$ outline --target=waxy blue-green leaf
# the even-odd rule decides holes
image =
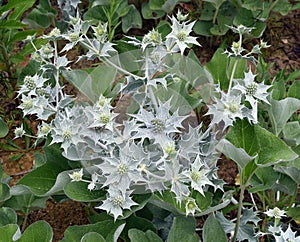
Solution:
[[[116,73],[116,69],[110,66],[100,65],[89,72],[85,70],[79,70],[81,69],[76,70],[66,71],[63,74],[64,78],[70,82],[82,93],[92,102],[96,102],[101,94],[103,94],[112,87],[115,77]]]
[[[17,222],[17,216],[15,210],[11,209],[13,208],[5,207],[1,207],[0,210],[0,227],[4,226],[8,224],[16,224]]]
[[[45,208],[46,206],[46,201],[50,198],[48,197],[39,197],[35,196],[32,194],[28,193],[28,194],[19,195],[15,195],[6,201],[5,200],[4,206],[9,207],[17,211],[20,211],[24,213],[24,214],[28,214],[29,212],[35,208]]]
[[[284,142],[279,138],[270,132],[263,128],[258,125],[252,125],[245,120],[237,120],[234,125],[226,136],[226,139],[230,141],[232,144],[238,148],[242,148],[246,151],[248,155],[253,156],[257,154],[259,156],[255,159],[255,163],[259,166],[268,166],[283,162],[289,161],[294,159],[299,156]]]
[[[203,242],[210,242],[214,241],[223,242],[227,242],[227,238],[225,233],[219,221],[215,218],[214,214],[211,214],[205,222],[203,229]]]
[[[240,223],[238,229],[237,237],[237,241],[247,240],[247,241],[251,242],[255,242],[257,241],[254,234],[254,231],[258,222],[261,219],[258,219],[255,212],[254,213],[252,209],[243,209],[241,218]],[[224,217],[223,213],[217,211],[216,216],[217,220],[220,222],[225,232],[226,233],[230,233],[234,231],[235,229],[235,224],[233,221],[229,220]]]
[[[232,143],[225,139],[221,139],[219,143],[217,144],[216,149],[218,150],[226,156],[235,161],[240,168],[241,170],[252,160],[256,157],[257,157],[257,154],[255,154],[252,156],[251,156],[242,148],[238,148],[232,144]]]
[[[300,144],[300,125],[298,121],[295,121],[291,122],[287,122],[285,126],[283,127],[283,131],[284,139],[288,142],[294,144],[296,146]]]
[[[142,9],[141,11],[144,19],[155,19],[160,18],[165,15],[165,12],[162,10],[161,9],[157,10],[151,9],[149,3],[147,3],[143,2],[142,5]]]
[[[68,175],[64,170],[70,170],[71,168],[68,164],[68,160],[62,156],[62,152],[61,148],[57,145],[52,145],[44,148],[46,163],[43,165],[36,168],[26,175],[11,189],[11,193],[15,195],[19,194],[26,194],[26,189],[38,196],[46,196],[51,195],[62,190],[64,186],[69,180]]]
[[[299,155],[298,158],[281,164],[275,165],[274,169],[279,172],[283,173],[287,175],[292,179],[298,184],[300,184],[300,145],[292,149]]]
[[[80,182],[70,182],[64,187],[64,191],[67,196],[73,200],[78,201],[85,202],[100,201],[106,198],[105,197],[106,192],[103,190],[95,190],[89,191],[88,188],[88,183],[78,181]]]
[[[268,108],[269,117],[272,124],[272,128],[275,135],[277,136],[279,135],[286,124],[288,120],[289,120],[293,113],[300,109],[300,100],[295,98],[291,98],[289,97],[279,101],[272,99],[270,100],[270,104],[271,104]]]
[[[252,178],[250,182],[250,183],[252,187],[250,189],[249,187],[249,192],[253,193],[263,191],[265,191],[272,188],[276,182],[280,177],[280,173],[275,171],[272,166],[268,166],[270,167],[263,167],[256,169],[255,174]]]
[[[103,236],[96,232],[90,232],[86,234],[81,238],[80,242],[106,242],[106,241],[103,237]]]
[[[0,242],[13,242],[15,241],[21,236],[21,232],[17,224],[9,224],[2,227],[0,225]]]
[[[52,241],[53,233],[51,226],[45,221],[37,221],[29,226],[22,235],[20,239],[17,241],[22,242],[50,242]]]
[[[149,230],[145,232],[142,231],[134,228],[129,230],[128,235],[130,239],[131,242],[142,242],[140,241],[147,242],[162,242],[161,238],[153,232],[154,231]]]
[[[2,138],[6,136],[8,134],[9,130],[9,129],[5,121],[0,117],[0,138]]]
[[[142,19],[139,12],[133,4],[129,5],[129,11],[122,19],[122,30],[125,34],[126,33],[132,28],[142,28]]]
[[[194,217],[178,216],[174,218],[173,223],[168,236],[167,241],[168,242],[184,241],[187,242],[199,242],[199,237],[196,233],[195,231],[196,227],[196,221]]]
[[[64,239],[60,242],[71,242],[69,241],[76,242],[81,242],[81,238],[86,234],[90,232],[96,232],[102,236],[105,240],[107,242],[115,242],[114,239],[114,235],[115,231],[119,228],[120,225],[124,224],[124,222],[120,221],[106,220],[107,221],[103,221],[96,223],[87,225],[73,226],[68,227],[64,234]]]

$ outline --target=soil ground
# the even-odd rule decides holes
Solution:
[[[286,16],[277,15],[273,17],[272,21],[268,26],[264,34],[263,39],[268,42],[271,46],[265,53],[265,59],[267,63],[274,63],[270,70],[270,75],[273,76],[281,70],[286,69],[287,73],[300,69],[300,9],[291,12]],[[75,225],[87,224],[88,221],[83,204],[73,201],[66,201],[61,203],[57,203],[50,199],[46,204],[46,208],[37,210],[30,213],[28,219],[28,225],[39,220],[45,220],[52,226],[54,233],[54,242],[59,241],[63,238],[63,233],[68,226]],[[11,185],[14,185],[21,177],[32,169],[33,163],[33,151],[22,150],[10,151],[6,150],[2,145],[0,148],[0,159],[4,171],[12,177]],[[18,126],[22,117],[16,112],[18,100],[6,97],[4,87],[0,84],[0,105],[2,112],[7,117],[13,117],[14,123],[10,125],[13,127]],[[236,165],[232,160],[220,159],[218,163],[219,170],[217,174],[231,186],[235,184],[235,179],[238,172]],[[203,65],[208,62],[214,53],[214,49],[209,46],[205,39],[201,40],[202,48],[197,51],[200,61]],[[24,150],[25,145],[24,140],[18,139],[14,141]],[[0,140],[0,144],[6,144],[7,138]],[[33,130],[36,128],[34,123],[28,122]],[[13,134],[8,134],[12,138]]]

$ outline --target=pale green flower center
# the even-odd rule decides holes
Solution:
[[[24,132],[22,128],[16,128],[15,131],[15,135],[19,137],[20,136],[22,136]]]
[[[183,30],[182,30],[178,32],[177,36],[178,40],[184,42],[186,40],[187,36],[186,32]]]
[[[233,47],[234,49],[238,49],[240,46],[239,42],[233,42]]]
[[[196,182],[200,180],[201,176],[201,175],[200,171],[192,171],[191,175],[191,179]]]
[[[105,30],[102,26],[98,26],[95,30],[96,30],[96,35],[101,36],[104,34],[105,34]]]
[[[102,113],[101,115],[100,113],[99,120],[100,122],[104,124],[108,124],[110,121],[110,114],[106,113]]]
[[[73,172],[72,177],[73,180],[76,181],[80,181],[81,179],[81,173],[79,172]]]
[[[36,93],[40,96],[50,97],[49,96],[49,94],[46,89],[42,88],[38,88],[36,91]]]
[[[229,107],[230,112],[235,113],[239,110],[239,105],[236,103],[231,103]]]
[[[26,87],[30,90],[33,90],[36,86],[36,85],[32,77],[28,76],[26,76],[24,80],[24,83]]]
[[[60,30],[58,28],[54,28],[49,34],[49,36],[54,37],[59,37],[61,34]]]
[[[49,47],[45,47],[44,49],[43,47],[43,53],[46,55],[48,55],[52,53],[52,51]]]
[[[125,164],[120,164],[117,168],[117,172],[120,174],[124,174],[128,172],[129,171],[129,167]]]
[[[79,36],[78,33],[71,33],[70,35],[69,33],[69,38],[71,42],[75,42],[79,40]]]
[[[72,136],[71,132],[69,130],[65,130],[62,135],[63,139],[66,140],[70,140]]]
[[[50,131],[50,127],[47,125],[43,125],[41,128],[41,132],[42,134],[46,134]]]
[[[31,59],[38,61],[42,60],[41,59],[41,57],[39,53],[35,52],[31,55]]]
[[[170,145],[166,146],[165,151],[168,155],[171,155],[176,153],[175,145],[173,144],[168,144]]]
[[[72,25],[76,25],[79,20],[79,18],[76,18],[72,17],[70,22]]]
[[[158,119],[153,119],[151,122],[151,123],[154,127],[154,130],[152,131],[157,132],[162,132],[165,128],[164,122],[162,120]]]
[[[273,210],[274,214],[274,217],[280,217],[281,216],[281,212],[279,208],[275,207]]]
[[[120,195],[118,195],[114,197],[112,201],[112,204],[115,206],[122,206],[124,204],[124,200],[122,196]]]
[[[187,205],[187,208],[190,210],[196,209],[194,208],[196,207],[194,202],[193,201],[189,201]]]
[[[160,41],[160,34],[158,32],[154,31],[150,32],[149,38],[151,42],[152,41],[155,43],[159,43]]]
[[[25,109],[29,109],[33,107],[33,104],[31,100],[26,100],[23,102],[24,108]]]
[[[255,82],[252,82],[251,84],[246,87],[246,94],[249,95],[253,95],[257,92],[258,86]]]
[[[103,97],[103,98],[100,99],[98,103],[99,105],[99,106],[103,107],[107,101],[107,99]]]

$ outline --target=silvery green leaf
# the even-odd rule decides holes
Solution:
[[[292,121],[294,122],[289,122],[283,127],[283,131],[284,139],[287,140],[291,140],[295,142],[295,146],[299,145],[300,143],[300,125],[298,121]]]
[[[300,100],[298,99],[288,97],[284,99],[279,101],[272,99],[270,99],[270,104],[272,104],[268,107],[268,111],[274,132],[274,133],[277,137],[281,132],[289,119],[293,113],[300,109]]]
[[[252,209],[243,209],[242,215],[241,219],[243,219],[243,221],[239,226],[237,236],[237,241],[240,241],[247,240],[250,242],[257,242],[258,240],[254,233],[255,231],[256,225],[258,221],[255,214]],[[235,228],[235,223],[230,220],[226,219],[224,216],[221,212],[216,212],[216,217],[221,224],[225,232],[226,233],[230,233],[234,232]],[[247,223],[247,221],[249,221],[252,223]]]
[[[218,150],[228,157],[236,162],[243,171],[244,168],[249,162],[257,157],[257,154],[253,156],[248,155],[246,151],[242,148],[238,148],[232,144],[232,143],[225,139],[221,139],[217,145],[216,148]]]

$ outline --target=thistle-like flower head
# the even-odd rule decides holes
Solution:
[[[138,204],[131,199],[130,194],[133,192],[128,190],[126,191],[121,190],[116,186],[110,186],[108,190],[108,194],[107,198],[103,203],[101,206],[96,207],[96,208],[105,210],[106,211],[114,216],[114,220],[116,220],[120,215],[121,217],[123,213],[123,209],[129,209],[133,206]]]
[[[285,211],[280,209],[277,207],[273,208],[275,209],[269,209],[268,211],[264,212],[268,217],[270,217],[279,218],[279,219],[286,216],[285,213]]]
[[[269,94],[267,91],[271,86],[260,83],[255,82],[255,74],[254,76],[250,69],[249,73],[245,73],[245,77],[242,79],[236,80],[236,84],[233,88],[233,90],[237,90],[241,92],[245,97],[252,107],[256,106],[255,105],[256,100],[260,100],[264,102],[269,104],[267,98]]]
[[[168,43],[169,41],[170,45],[169,47],[171,52],[173,48],[178,47],[180,50],[181,54],[183,54],[185,49],[188,47],[188,44],[194,44],[200,46],[200,44],[196,41],[196,37],[189,36],[195,23],[195,21],[191,23],[184,22],[180,23],[173,15],[171,19],[172,23],[172,31],[166,36],[167,42]],[[174,40],[176,45],[172,44]]]

